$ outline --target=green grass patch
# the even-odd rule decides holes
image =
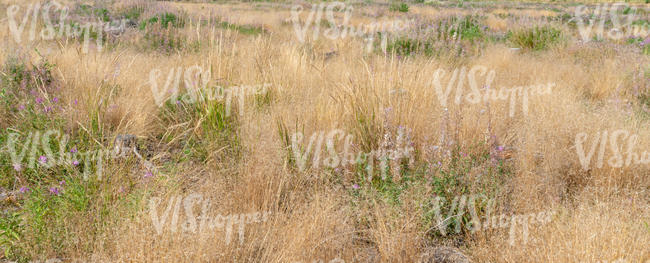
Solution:
[[[166,29],[170,26],[177,28],[182,28],[185,24],[185,20],[180,18],[177,14],[166,12],[154,16],[142,21],[139,26],[139,30],[145,30],[149,26],[155,24],[159,24]]]
[[[402,2],[398,3],[399,2],[394,2],[390,4],[389,9],[390,11],[395,12],[401,12],[405,13],[409,11],[409,7],[407,3]]]
[[[561,42],[563,38],[561,30],[555,28],[550,26],[537,26],[533,28],[529,28],[515,31],[510,31],[508,34],[508,38],[510,42],[519,47],[524,49],[536,51],[548,49],[548,48]]]
[[[245,35],[258,35],[264,32],[263,28],[247,25],[242,25],[232,24],[228,22],[224,21],[218,23],[218,26],[225,29],[233,30]]]

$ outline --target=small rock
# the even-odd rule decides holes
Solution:
[[[118,134],[114,140],[115,150],[116,155],[123,155],[128,152],[136,152],[136,146],[137,138],[135,135],[127,134]]]
[[[438,247],[430,248],[426,249],[424,253],[421,254],[419,263],[470,263],[471,261],[462,253],[456,248],[448,247],[440,246],[442,247]]]
[[[338,51],[330,51],[332,52],[328,52],[324,54],[324,60],[326,61],[338,55]]]

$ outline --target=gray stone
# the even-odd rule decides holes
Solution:
[[[136,152],[137,142],[137,138],[135,135],[127,134],[118,134],[115,139],[114,141],[115,153],[117,155],[124,156],[126,153],[131,152]]]
[[[421,254],[419,263],[469,263],[471,262],[467,256],[466,256],[456,248],[442,246],[440,247],[435,247],[426,249],[424,253]]]

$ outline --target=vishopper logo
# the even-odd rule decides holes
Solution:
[[[346,134],[342,129],[334,129],[327,133],[325,139],[325,131],[314,133],[310,136],[306,149],[303,152],[303,141],[305,138],[302,132],[294,133],[291,138],[293,157],[300,171],[304,171],[307,167],[307,161],[311,153],[312,157],[311,167],[315,169],[319,168],[322,160],[323,167],[335,168],[342,166],[367,163],[368,179],[372,179],[375,159],[380,160],[380,167],[382,174],[382,179],[385,179],[387,174],[389,160],[394,162],[410,158],[414,149],[411,145],[406,145],[406,136],[404,132],[399,129],[394,147],[390,149],[380,149],[374,150],[369,153],[359,152],[355,155],[352,151],[352,144],[354,137],[352,134]],[[335,147],[336,142],[340,141],[345,137],[343,151],[339,153]],[[328,154],[321,160],[321,153],[323,150],[323,142],[325,142],[325,147]],[[393,166],[399,167],[398,164]]]
[[[184,67],[170,68],[164,83],[164,85],[160,85],[159,79],[163,72],[159,69],[150,70],[149,83],[156,103],[160,108],[167,100],[188,103],[195,103],[203,98],[209,101],[225,101],[226,116],[230,116],[232,100],[233,96],[237,96],[239,110],[239,114],[243,115],[246,95],[259,95],[266,94],[271,84],[246,85],[227,87],[218,86],[210,88],[211,74],[211,70],[204,70],[201,66],[195,65],[182,69]],[[180,92],[181,76],[183,80],[184,87],[187,92],[179,97]]]
[[[618,40],[626,36],[638,37],[645,38],[648,34],[648,23],[641,23],[635,24],[636,21],[643,21],[637,19],[637,9],[634,5],[630,7],[627,3],[615,3],[610,5],[609,3],[598,4],[592,11],[587,6],[583,5],[576,7],[575,11],[574,20],[576,21],[580,36],[584,42],[588,42],[594,37],[601,39],[607,38],[615,40]],[[606,25],[610,26],[606,32]],[[625,19],[621,19],[622,15]],[[587,25],[584,21],[588,21]],[[624,24],[620,23],[624,20]]]
[[[444,69],[440,68],[435,71],[432,83],[441,105],[446,108],[449,103],[449,97],[454,86],[456,86],[454,99],[453,102],[457,105],[464,101],[473,104],[483,102],[503,100],[504,101],[509,101],[509,116],[513,118],[519,95],[521,99],[523,114],[527,115],[529,107],[529,96],[538,95],[550,94],[551,90],[555,83],[542,84],[525,86],[517,86],[513,88],[506,88],[502,87],[498,90],[490,88],[495,78],[495,70],[488,71],[486,66],[475,65],[468,72],[467,67],[457,68],[451,74],[447,80],[446,88],[443,88],[443,82],[446,78],[448,72]],[[476,78],[478,76],[483,77],[483,93],[479,88],[479,83]],[[466,81],[471,91],[463,97]]]
[[[486,213],[482,222],[478,214],[475,203],[485,196],[479,195],[462,195],[460,196],[455,196],[452,202],[451,206],[447,212],[447,216],[443,218],[442,213],[442,207],[447,200],[444,197],[436,196],[433,206],[433,213],[436,224],[432,229],[437,228],[442,236],[447,235],[447,231],[448,227],[453,221],[455,225],[454,232],[457,234],[461,232],[461,226],[462,218],[466,213],[464,210],[466,205],[472,219],[464,226],[472,233],[482,230],[504,228],[509,228],[509,242],[511,246],[515,245],[517,224],[522,228],[522,237],[524,244],[527,243],[529,235],[529,225],[538,224],[542,225],[550,222],[556,211],[545,211],[537,213],[514,215],[504,215],[506,214],[493,215],[494,210],[495,200],[491,199],[485,200],[486,205]],[[453,215],[455,210],[457,215]]]
[[[333,40],[340,38],[344,40],[347,36],[364,38],[367,44],[366,51],[369,52],[374,41],[374,37],[377,32],[381,33],[381,49],[386,52],[388,33],[393,33],[405,30],[409,26],[409,21],[395,20],[389,20],[367,24],[350,25],[353,7],[341,2],[333,2],[328,4],[325,13],[329,27],[323,31],[323,35],[327,38]],[[299,42],[304,43],[309,28],[313,25],[313,30],[312,35],[314,40],[317,40],[321,34],[321,21],[323,17],[323,12],[325,8],[325,3],[313,4],[304,24],[301,24],[300,14],[304,11],[303,5],[294,5],[291,10],[291,20],[297,37]],[[342,20],[339,24],[335,16],[335,10],[344,12]]]
[[[580,163],[585,171],[589,170],[592,158],[598,148],[598,158],[595,165],[599,168],[603,167],[605,152],[608,144],[610,146],[613,156],[607,160],[607,164],[611,167],[615,168],[628,167],[631,165],[646,165],[650,164],[650,152],[646,151],[639,153],[634,149],[640,136],[632,134],[625,130],[616,130],[610,133],[607,131],[597,132],[592,143],[587,153],[585,151],[586,141],[589,136],[584,132],[576,134],[575,143],[575,147]],[[618,142],[624,142],[627,138],[627,143],[622,154]]]
[[[8,134],[6,149],[11,157],[12,165],[15,171],[19,172],[23,170],[23,161],[29,152],[27,168],[32,169],[39,167],[49,169],[58,166],[69,166],[76,167],[83,164],[83,169],[84,179],[88,179],[94,166],[96,178],[101,180],[103,171],[103,163],[106,158],[117,158],[117,153],[113,151],[100,149],[83,153],[78,151],[76,147],[68,148],[69,135],[65,134],[61,135],[61,132],[57,130],[48,130],[41,135],[41,131],[29,132],[25,138],[19,153],[17,149],[21,134],[13,132]],[[52,150],[52,135],[58,142],[59,149],[58,154]],[[96,164],[93,166],[93,160]],[[42,151],[38,151],[40,147]]]
[[[59,39],[65,37],[76,38],[80,36],[84,37],[82,49],[82,53],[88,53],[90,44],[91,30],[96,34],[96,47],[98,52],[102,52],[103,32],[112,33],[124,32],[127,19],[115,20],[108,22],[104,22],[97,18],[97,22],[87,22],[79,25],[74,22],[67,21],[68,15],[68,7],[61,4],[56,1],[50,1],[41,6],[41,3],[29,4],[25,10],[22,19],[18,22],[18,13],[22,7],[18,5],[11,5],[7,10],[8,25],[16,43],[21,44],[23,39],[23,33],[28,22],[30,22],[29,37],[29,42],[33,41],[39,37],[43,40],[48,40]],[[39,19],[39,15],[42,15],[43,28],[37,33],[37,23]],[[51,13],[58,14],[58,25],[55,26],[52,22]]]
[[[202,233],[208,230],[221,229],[225,231],[225,243],[230,245],[233,229],[237,224],[240,244],[243,244],[246,224],[266,222],[271,212],[259,212],[243,214],[234,214],[223,216],[221,214],[211,217],[208,214],[211,206],[211,202],[209,198],[205,198],[200,194],[191,194],[184,198],[181,196],[175,196],[170,199],[167,206],[162,214],[159,213],[158,207],[163,199],[156,197],[151,198],[149,202],[149,211],[153,225],[158,235],[163,234],[165,225],[168,221],[170,225],[169,230],[173,233],[179,231],[179,220],[183,220],[179,214],[182,205],[185,212],[185,220],[181,222],[180,231],[187,234],[192,233]],[[194,208],[200,205],[201,209],[200,215],[195,214]]]

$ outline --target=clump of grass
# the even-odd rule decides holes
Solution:
[[[0,245],[3,249],[3,253],[4,257],[9,258],[14,258],[25,259],[20,257],[23,252],[18,248],[18,244],[21,238],[24,227],[20,218],[20,213],[16,212],[3,211],[0,217]]]
[[[178,51],[182,50],[187,44],[186,38],[179,31],[172,28],[164,29],[161,24],[157,24],[150,26],[146,27],[143,39],[144,40],[141,44],[141,48],[146,49],[150,49],[160,51],[167,54]]]
[[[432,164],[426,174],[432,174],[427,183],[431,192],[427,196],[444,198],[445,202],[440,204],[439,210],[440,214],[446,215],[450,210],[455,208],[452,201],[459,196],[481,196],[481,201],[473,204],[479,217],[484,214],[488,208],[486,201],[500,198],[502,189],[512,172],[508,165],[502,161],[495,161],[491,154],[488,146],[483,143],[479,143],[474,146],[464,149],[457,147],[451,152],[451,156],[442,160],[432,160]],[[444,226],[447,233],[453,233],[452,226],[457,229],[468,224],[472,219],[470,214],[460,211],[462,216],[452,218],[450,224]],[[433,228],[439,224],[433,216],[436,208],[431,206],[434,198],[427,198],[424,218],[426,228]],[[432,230],[431,236],[439,236],[440,232]],[[463,231],[459,234],[467,232]]]
[[[520,30],[514,31],[510,31],[508,34],[508,39],[514,44],[521,48],[537,51],[546,49],[556,44],[560,43],[562,39],[562,35],[561,30],[555,28],[551,26],[546,25],[544,26],[537,26],[533,28],[528,28]]]
[[[399,37],[390,41],[387,46],[387,51],[390,53],[394,53],[400,56],[407,56],[412,54],[419,53],[423,54],[427,56],[432,56],[435,51],[435,47],[433,41],[425,40],[413,39],[406,37]]]
[[[106,22],[110,21],[111,17],[109,10],[105,8],[101,7],[94,7],[89,5],[83,4],[77,6],[77,13],[78,13],[83,16],[92,16],[96,17],[105,22]]]
[[[110,21],[111,18],[109,12],[106,8],[99,8],[94,11],[94,14],[99,17],[102,21],[106,22]]]
[[[282,119],[278,119],[276,123],[277,131],[282,143],[283,149],[283,153],[285,161],[289,167],[295,170],[297,166],[292,149],[292,144],[291,133]]]
[[[168,142],[176,141],[179,135],[181,139],[177,141],[180,143],[181,155],[177,156],[178,161],[195,160],[201,162],[207,162],[214,151],[219,150],[218,158],[236,160],[241,155],[241,143],[239,138],[237,114],[234,107],[228,102],[223,100],[211,100],[198,93],[197,101],[191,102],[185,102],[181,100],[174,101],[168,100],[165,104],[161,114],[162,123],[166,127],[178,127],[179,124],[186,123],[190,123],[192,127],[200,128],[191,133],[186,133],[187,129],[173,130],[169,130],[161,140]],[[216,147],[220,149],[213,149]]]
[[[103,231],[120,217],[134,212],[138,205],[133,205],[132,200],[138,200],[142,192],[126,190],[135,183],[121,181],[121,186],[117,186],[116,178],[103,181],[92,179],[86,180],[78,173],[64,173],[60,171],[40,181],[34,181],[25,189],[19,209],[0,220],[0,242],[3,246],[5,257],[27,261],[31,259],[43,260],[45,256],[55,254],[61,256],[76,252],[91,253],[94,246],[94,242],[87,242],[102,236]],[[120,194],[115,194],[118,188],[122,189]]]
[[[135,5],[130,7],[129,7],[124,10],[121,11],[121,16],[134,22],[139,20],[141,15],[144,13],[144,7],[142,6]]]
[[[78,42],[83,45],[86,45],[85,41],[93,42],[99,45],[105,46],[106,43],[113,43],[116,39],[112,38],[110,34],[103,30],[103,27],[98,26],[94,24],[79,23],[75,21],[70,21],[66,26],[70,28],[72,32],[79,32],[67,37],[70,37]]]
[[[176,28],[180,28],[184,27],[185,23],[185,19],[181,18],[174,13],[166,12],[154,16],[141,22],[139,27],[141,31],[149,26],[155,24],[160,24],[163,28],[167,29],[170,25]]]
[[[11,55],[6,61],[4,67],[0,70],[2,73],[0,79],[2,86],[0,89],[0,106],[6,114],[1,117],[2,121],[1,128],[10,127],[20,130],[25,130],[34,128],[41,129],[59,127],[62,125],[62,120],[56,117],[57,107],[57,103],[61,103],[61,98],[59,94],[59,88],[57,80],[53,77],[52,70],[54,65],[43,59],[36,64],[29,65],[22,59]]]
[[[438,31],[439,36],[445,32],[452,35],[459,35],[461,40],[467,40],[473,42],[478,39],[480,39],[484,36],[484,32],[481,28],[479,17],[475,16],[466,16],[460,19],[456,17],[452,17],[449,22],[444,24],[440,24]]]
[[[439,56],[444,54],[453,56],[462,54],[467,51],[465,47],[477,44],[484,38],[485,34],[480,22],[480,17],[476,16],[467,16],[463,17],[451,17],[439,20],[433,23],[426,23],[419,26],[425,31],[416,31],[416,34],[402,35],[392,38],[387,44],[387,51],[402,56],[406,56],[416,54],[421,54],[427,56]]]
[[[407,3],[402,2],[400,3],[395,2],[390,4],[389,10],[395,12],[397,11],[405,13],[409,11],[409,7]]]
[[[225,21],[221,21],[223,22],[218,23],[218,26],[225,29],[234,30],[242,34],[247,35],[257,35],[263,33],[264,31],[262,28],[253,26],[245,25],[241,25],[233,24]]]
[[[161,13],[141,21],[139,27],[140,30],[144,31],[144,41],[141,46],[142,49],[151,49],[168,53],[184,50],[198,50],[200,46],[198,41],[189,42],[181,30],[185,26],[186,20],[186,15],[183,14],[179,15],[169,12]]]

